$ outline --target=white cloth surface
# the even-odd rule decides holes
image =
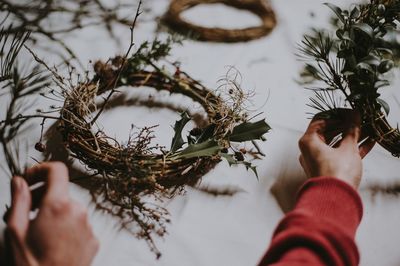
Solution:
[[[157,244],[163,255],[157,262],[144,241],[136,239],[126,232],[118,230],[118,221],[105,214],[95,211],[91,204],[88,191],[71,184],[72,196],[90,208],[90,220],[101,243],[101,248],[94,262],[95,266],[128,265],[200,266],[232,266],[255,265],[266,250],[274,228],[283,215],[282,209],[288,210],[293,202],[295,191],[304,178],[298,159],[297,141],[309,122],[307,112],[311,111],[306,105],[310,94],[295,82],[302,64],[295,59],[296,48],[303,35],[312,26],[322,27],[327,24],[331,13],[321,0],[275,0],[271,2],[278,17],[278,25],[270,35],[262,39],[247,43],[231,44],[216,44],[187,40],[173,49],[171,58],[182,62],[182,69],[208,86],[215,87],[218,79],[226,73],[228,65],[236,67],[243,76],[243,88],[255,90],[254,109],[260,108],[273,128],[267,139],[261,146],[266,155],[265,160],[256,162],[260,178],[258,182],[253,174],[240,167],[230,168],[224,161],[206,176],[202,183],[217,186],[237,186],[245,191],[230,197],[213,197],[191,188],[187,188],[187,193],[168,202],[167,207],[171,214],[172,222],[168,227],[169,234],[162,240],[157,240]],[[364,217],[357,235],[357,241],[361,254],[361,266],[389,265],[400,265],[400,249],[397,244],[400,238],[400,198],[379,193],[373,197],[369,188],[374,185],[390,185],[400,181],[400,159],[393,158],[383,149],[376,147],[365,161],[365,175],[360,189],[364,205]],[[109,133],[121,138],[127,137],[130,124],[141,125],[161,124],[157,140],[162,144],[168,144],[172,136],[171,126],[179,115],[169,112],[150,111],[145,108],[119,108],[105,114],[101,121]],[[129,29],[118,28],[122,46],[118,46],[103,33],[92,28],[64,37],[66,41],[78,55],[84,65],[90,60],[103,59],[122,53],[129,40]],[[258,23],[251,14],[241,14],[222,6],[205,6],[187,12],[186,16],[203,25],[230,27]],[[154,38],[157,22],[151,18],[162,15],[169,2],[165,0],[144,1],[146,6],[152,9],[151,14],[145,14],[135,31],[136,43]],[[0,180],[0,212],[9,202],[9,178],[4,176]],[[399,99],[400,93],[393,89],[386,92],[385,97],[389,99]],[[51,65],[58,62],[44,51],[38,53]],[[394,107],[391,116],[393,121],[400,117],[399,107]],[[35,142],[39,133],[39,129],[27,137],[31,144]],[[330,1],[344,6],[347,1]],[[40,156],[32,150],[34,158]]]

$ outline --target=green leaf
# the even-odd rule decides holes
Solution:
[[[324,5],[325,5],[331,9],[344,24],[345,22],[345,21],[344,17],[342,13],[343,12],[341,8],[333,4],[329,3],[324,3]]]
[[[182,137],[182,131],[185,126],[191,119],[187,113],[188,112],[183,112],[181,115],[181,120],[177,121],[176,122],[174,128],[175,134],[172,141],[171,146],[171,152],[174,152],[181,148],[184,144],[185,143]]]
[[[384,110],[387,116],[388,114],[389,116],[390,108],[389,104],[385,101],[379,98],[377,98],[377,101],[381,106]]]
[[[259,180],[259,178],[256,166],[253,165],[249,162],[243,161],[245,162],[240,162],[240,163],[245,165],[245,166],[248,171],[249,169],[253,171],[253,172],[256,176],[257,180]]]
[[[385,73],[392,69],[394,66],[394,64],[392,60],[386,60],[382,61],[378,68],[378,71],[381,73]]]
[[[353,29],[359,31],[363,33],[367,36],[371,38],[373,38],[374,34],[373,28],[369,25],[365,23],[359,23],[352,26]]]
[[[351,10],[350,16],[351,18],[355,18],[359,17],[361,13],[359,8],[360,7],[356,6]]]
[[[363,70],[368,72],[373,73],[374,71],[370,65],[366,63],[362,62],[358,64],[356,65],[358,66],[356,66],[358,70]]]
[[[242,142],[254,140],[258,139],[262,139],[263,135],[267,133],[271,128],[265,121],[264,119],[257,122],[251,123],[253,122],[245,122],[239,125],[234,128],[230,137],[230,141],[235,142]]]
[[[380,58],[376,57],[378,56],[372,55],[371,54],[367,56],[362,59],[361,62],[367,63],[367,64],[376,66],[380,64],[381,63]]]
[[[179,153],[174,156],[175,159],[187,159],[199,157],[203,157],[212,156],[218,154],[222,148],[221,147],[215,140],[210,140],[205,142],[197,144],[190,145],[185,149]]]
[[[382,80],[375,82],[374,86],[377,90],[378,89],[382,87],[389,86],[390,84],[391,83],[387,80]]]
[[[233,156],[233,155],[225,153],[221,153],[221,157],[225,158],[229,165],[229,166],[236,165],[238,163]]]
[[[252,165],[250,162],[244,161],[237,161],[234,157],[233,155],[229,154],[223,154],[222,152],[221,157],[222,157],[226,159],[229,165],[229,166],[238,165],[244,165],[246,168],[246,170],[252,170],[256,176],[257,179],[259,179],[259,178],[256,166]]]
[[[340,39],[342,39],[344,34],[344,30],[342,29],[338,29],[336,32],[336,36]]]
[[[393,51],[391,49],[383,48],[377,48],[375,49],[381,53],[392,56],[393,55]]]
[[[198,137],[197,143],[201,143],[214,137],[214,133],[216,126],[215,124],[210,124],[204,129],[202,134]]]

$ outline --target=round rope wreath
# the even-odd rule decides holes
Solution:
[[[192,36],[198,40],[203,41],[232,43],[233,42],[245,42],[257,39],[266,36],[273,30],[277,23],[275,15],[269,4],[264,0],[173,0],[171,3],[169,8],[163,19],[167,26],[179,33]],[[181,14],[182,12],[200,4],[213,4],[216,3],[220,3],[242,10],[250,11],[261,19],[261,25],[244,29],[232,29],[232,30],[220,28],[209,28],[196,25],[182,19]]]
[[[302,73],[303,77],[310,77],[316,91],[317,97],[313,101],[313,107],[321,111],[326,108],[334,109],[338,106],[333,92],[338,91],[345,96],[345,100],[351,107],[360,111],[363,119],[363,129],[383,147],[395,156],[400,158],[400,132],[398,128],[393,128],[387,120],[386,116],[389,112],[389,106],[380,96],[379,90],[383,87],[390,85],[386,75],[394,66],[393,57],[394,53],[390,42],[384,38],[391,31],[398,30],[398,24],[400,20],[400,0],[371,0],[369,4],[354,5],[351,10],[344,10],[332,4],[325,4],[336,13],[337,20],[335,37],[325,31],[317,31],[312,35],[307,35],[302,42],[301,51],[306,58],[313,61],[306,65],[305,71]]]
[[[88,182],[100,187],[100,191],[90,191],[102,196],[105,203],[97,206],[124,220],[122,226],[129,229],[128,224],[133,221],[140,226],[134,235],[147,240],[152,250],[160,255],[152,239],[152,233],[162,236],[166,231],[165,225],[169,220],[167,211],[151,200],[159,201],[173,196],[181,191],[185,185],[194,185],[208,172],[224,158],[231,164],[242,164],[256,173],[254,166],[245,160],[245,153],[257,159],[261,153],[254,141],[262,138],[269,128],[265,121],[250,122],[246,111],[242,105],[248,96],[237,85],[230,87],[227,93],[228,99],[211,91],[177,68],[175,74],[169,74],[166,69],[157,67],[155,62],[167,54],[170,49],[159,41],[143,44],[131,58],[116,57],[105,63],[99,61],[93,66],[96,74],[93,80],[67,90],[63,90],[65,101],[60,113],[60,121],[58,129],[70,153],[92,171],[97,178],[89,178]],[[146,127],[131,135],[127,144],[121,144],[95,127],[96,121],[108,103],[112,100],[111,96],[121,87],[139,88],[144,86],[154,88],[158,91],[166,91],[172,94],[181,94],[200,104],[204,110],[202,119],[193,117],[187,112],[181,113],[181,119],[174,124],[175,135],[169,150],[158,145],[152,146],[154,127]],[[195,122],[196,127],[191,130],[186,142],[182,139],[182,130],[191,119]],[[235,147],[232,142],[240,143],[250,141],[256,146],[256,151]],[[105,93],[109,93],[102,107],[97,109],[96,99]]]

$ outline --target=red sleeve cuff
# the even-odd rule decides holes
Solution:
[[[352,236],[354,236],[363,214],[363,208],[361,199],[357,191],[347,183],[336,178],[330,177],[320,177],[308,180],[301,188],[298,193],[298,198],[295,208],[296,212],[302,212],[305,214],[315,217],[320,217],[334,222],[338,226],[346,229],[347,233]]]

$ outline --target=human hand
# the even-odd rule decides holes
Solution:
[[[361,181],[362,171],[362,160],[374,146],[375,142],[368,138],[359,148],[358,143],[361,132],[360,126],[361,122],[360,115],[356,111],[349,109],[337,109],[338,120],[326,119],[319,118],[318,115],[312,120],[308,128],[303,136],[299,141],[299,145],[301,152],[300,163],[309,178],[323,176],[335,177],[348,183],[357,189]],[[343,133],[343,138],[337,147],[330,147],[327,143],[331,142],[331,137],[337,134],[339,130]]]
[[[90,265],[98,249],[98,242],[93,233],[88,221],[86,209],[79,204],[71,200],[68,193],[68,171],[65,165],[61,163],[43,163],[27,170],[26,179],[30,183],[44,182],[45,186],[41,190],[38,202],[38,214],[32,221],[29,217],[32,205],[32,196],[27,183],[22,177],[14,177],[11,184],[12,202],[7,221],[6,237],[9,242],[14,264],[18,266],[45,266],[49,265],[66,266],[83,266]]]

